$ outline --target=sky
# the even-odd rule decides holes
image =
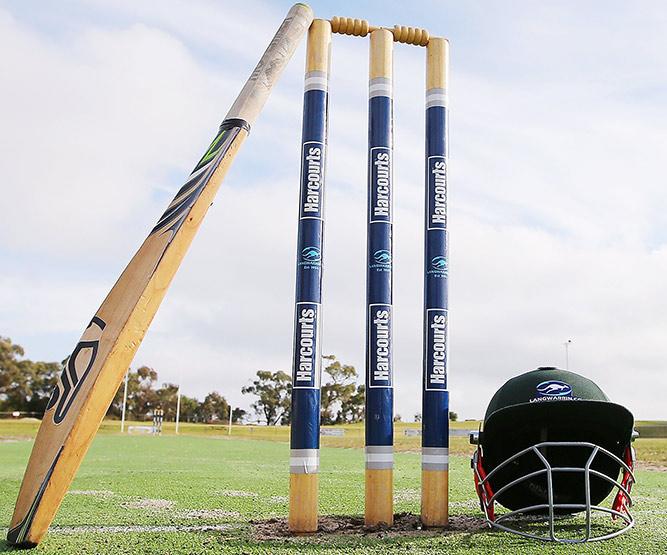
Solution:
[[[667,419],[663,391],[667,390],[667,192],[663,168],[667,150],[667,7],[661,2],[502,2],[498,1],[311,2],[317,17],[343,15],[368,19],[375,25],[418,25],[451,40],[450,109],[450,406],[462,418],[481,418],[492,393],[510,377],[539,366],[566,366],[564,342],[571,338],[569,368],[595,380],[612,399],[629,407],[638,419]],[[288,9],[291,2],[259,0],[64,1],[57,3],[0,0],[0,193],[0,334],[22,345],[31,360],[61,360],[70,353],[96,309],[203,152]],[[181,383],[183,394],[200,397],[216,389],[235,405],[248,408],[253,399],[239,393],[258,370],[291,370],[302,91],[305,47],[300,46],[233,165],[132,364],[155,367],[162,382]],[[364,372],[367,40],[335,36],[330,94],[330,128],[326,202],[323,351]],[[395,46],[394,335],[395,413],[410,421],[421,407],[424,49]]]

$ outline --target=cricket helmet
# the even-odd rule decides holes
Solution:
[[[633,527],[630,491],[634,481],[634,451],[631,444],[635,436],[633,415],[623,406],[613,403],[594,382],[578,374],[553,367],[541,367],[510,379],[495,393],[488,406],[481,431],[471,434],[470,441],[478,446],[472,460],[475,485],[488,525],[534,539],[570,543],[607,539],[618,535]],[[571,536],[572,524],[566,537],[557,537],[555,523],[577,513],[584,513],[584,532]],[[592,517],[601,513],[609,514],[618,525],[595,534],[591,525]],[[548,525],[548,533],[535,533],[535,522]],[[600,505],[611,493],[615,493],[611,508]],[[496,512],[496,502],[510,511]]]

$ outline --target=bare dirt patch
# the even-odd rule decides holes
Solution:
[[[109,490],[71,490],[67,493],[70,495],[74,495],[89,496],[101,498],[108,498],[114,496],[114,492]]]
[[[136,501],[130,501],[121,503],[122,507],[130,509],[157,510],[164,510],[172,508],[175,505],[174,501],[162,499],[141,499]]]
[[[659,464],[654,463],[650,463],[638,462],[637,465],[637,469],[642,470],[654,471],[661,472],[667,472],[667,466]]]
[[[468,533],[480,531],[486,527],[483,518],[458,515],[450,516],[450,526],[446,529],[423,529],[418,515],[407,513],[399,513],[394,516],[394,525],[390,527],[384,526],[365,528],[363,517],[347,516],[323,516],[319,518],[319,527],[317,532],[305,536],[316,540],[333,535],[357,535],[380,538],[418,535],[435,535],[455,533]],[[296,536],[289,532],[287,518],[274,518],[263,520],[251,520],[253,538],[257,540],[268,540],[304,537],[304,536]]]
[[[28,436],[0,436],[0,443],[16,443],[33,439],[32,437]]]
[[[240,518],[240,513],[233,511],[226,511],[222,509],[185,509],[187,510],[178,511],[177,516],[181,518],[190,519],[209,518],[213,519],[224,518]]]
[[[230,497],[258,497],[258,494],[254,492],[243,491],[233,490],[223,490],[216,493],[221,496]]]
[[[409,502],[416,501],[420,500],[421,496],[421,490],[415,489],[399,489],[395,491],[394,500],[396,502]]]

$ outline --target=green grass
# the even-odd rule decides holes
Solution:
[[[415,532],[404,536],[382,533],[256,540],[250,520],[286,517],[288,444],[285,429],[244,431],[249,435],[273,434],[273,441],[241,439],[237,429],[230,440],[213,427],[183,427],[184,436],[166,435],[161,437],[123,436],[113,433],[119,423],[106,423],[92,446],[54,522],[53,530],[35,552],[47,554],[130,553],[343,553],[347,554],[388,552],[472,554],[493,553],[533,554],[571,553],[574,548],[563,546],[544,546],[509,535],[478,528],[466,532],[461,526],[450,532]],[[639,470],[636,492],[637,529],[612,541],[575,548],[578,553],[659,553],[667,534],[667,471]],[[363,511],[363,451],[358,448],[345,449],[324,447],[321,454],[321,513],[331,515],[361,515]],[[0,533],[4,537],[32,441],[0,442]],[[395,477],[396,512],[419,513],[419,456],[415,448],[397,454]],[[453,455],[451,465],[451,512],[454,522],[461,522],[461,517],[480,518],[471,479],[468,455]],[[227,530],[140,532],[78,531],[72,527],[144,526],[168,526],[229,525]],[[35,433],[35,423],[0,422],[0,436],[28,437]],[[656,466],[665,459],[667,440],[638,440],[639,452],[654,453]],[[147,509],[136,502],[148,499],[171,501],[172,507]],[[10,549],[0,541],[0,552]],[[101,491],[95,496],[81,492]]]
[[[244,425],[246,426],[233,426],[231,438],[238,439],[262,440],[287,443],[289,439],[289,427],[273,427]],[[639,460],[647,464],[667,466],[667,438],[641,438],[634,443]],[[364,444],[364,431],[363,424],[340,426],[345,429],[345,435],[341,437],[325,436],[321,438],[322,447],[362,448]],[[0,420],[0,439],[4,437],[30,438],[36,435],[40,422],[35,419],[25,419],[21,420]],[[227,438],[228,426],[220,424],[198,424],[180,423],[180,434],[206,437]],[[418,428],[420,424],[410,423],[395,423],[395,449],[399,452],[419,452],[421,438],[417,436],[406,436],[403,430],[407,428]],[[451,454],[467,455],[472,453],[473,448],[466,437],[452,436],[450,440],[450,450]],[[102,424],[98,435],[118,434],[120,429],[120,421],[106,420]],[[466,429],[478,429],[479,421],[450,422],[451,428]],[[164,435],[171,435],[175,433],[175,425],[171,422],[165,422],[163,428]],[[148,426],[150,422],[127,422],[127,426]]]
[[[648,438],[667,438],[667,422],[663,421],[637,421],[635,426],[641,437]]]

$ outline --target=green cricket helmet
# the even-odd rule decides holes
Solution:
[[[634,522],[629,510],[631,506],[630,490],[634,482],[633,415],[623,406],[613,403],[593,381],[578,374],[552,367],[541,367],[508,380],[495,394],[488,405],[482,431],[471,435],[471,442],[478,446],[472,460],[476,489],[488,523],[492,526],[532,538],[573,543],[613,537],[632,527]],[[583,537],[575,539],[558,539],[554,531],[554,517],[585,511],[586,529]],[[541,516],[549,520],[549,535],[536,535],[511,528],[507,525],[521,517],[537,518]],[[591,530],[591,513],[606,512],[623,523],[623,528],[594,537]],[[616,494],[611,508],[599,506],[615,489]],[[496,502],[510,511],[496,515],[495,506]]]

